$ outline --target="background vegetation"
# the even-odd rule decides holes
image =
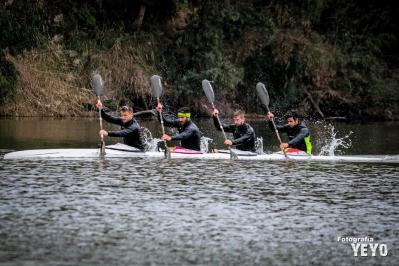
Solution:
[[[280,113],[295,107],[302,115],[315,117],[342,116],[352,119],[399,120],[399,39],[398,9],[393,1],[327,0],[240,0],[203,1],[149,0],[91,0],[87,1],[61,0],[9,0],[0,2],[0,114],[5,115],[48,115],[53,116],[88,115],[92,109],[94,95],[89,85],[90,75],[98,71],[106,81],[108,104],[114,106],[127,102],[133,103],[137,110],[152,108],[149,77],[156,73],[163,77],[167,103],[174,109],[182,105],[190,105],[198,115],[206,114],[206,103],[201,86],[201,79],[212,80],[220,109],[227,114],[237,107],[250,112],[262,112],[254,92],[255,84],[261,80],[267,85],[271,97],[272,109]]]

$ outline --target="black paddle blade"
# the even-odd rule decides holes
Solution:
[[[151,75],[150,82],[151,88],[156,98],[160,98],[160,97],[162,93],[162,88],[161,77],[157,75],[153,75],[152,77]]]
[[[205,79],[205,80],[202,81],[202,87],[205,93],[208,100],[211,104],[213,104],[215,100],[215,97],[213,89],[209,81]]]
[[[260,82],[258,82],[256,86],[256,89],[258,96],[263,104],[268,108],[269,104],[269,95],[267,90],[264,84]]]
[[[103,93],[103,89],[104,83],[102,78],[100,74],[94,74],[91,81],[91,85],[92,87],[95,91],[97,96],[101,96]]]

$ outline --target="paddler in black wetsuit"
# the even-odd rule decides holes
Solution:
[[[177,140],[181,142],[181,146],[188,149],[199,151],[201,150],[200,145],[201,137],[201,133],[199,129],[191,120],[191,115],[189,107],[183,107],[178,110],[177,119],[172,120],[162,115],[163,120],[165,126],[177,128],[178,129],[178,133],[172,136],[165,134],[160,138],[166,141]],[[163,108],[162,104],[159,103],[156,108],[158,112],[158,118],[160,121],[160,114]]]
[[[234,140],[225,139],[224,144],[230,146],[234,145],[238,150],[256,152],[255,143],[256,137],[255,133],[253,129],[249,124],[245,122],[245,114],[242,110],[237,110],[233,115],[233,124],[228,125],[222,124],[222,126],[225,132],[229,132],[233,133]],[[217,130],[221,131],[220,125],[217,116],[220,112],[215,108],[213,111],[213,116],[214,124]]]
[[[290,112],[285,115],[285,118],[288,124],[284,125],[276,126],[279,132],[284,132],[288,135],[289,141],[286,143],[281,143],[280,146],[281,150],[288,148],[295,148],[303,151],[309,154],[311,154],[312,149],[312,145],[310,139],[310,134],[309,130],[305,124],[299,120],[298,116],[296,112]],[[271,120],[274,118],[274,114],[270,112],[266,113],[266,117],[269,121],[269,127],[272,131],[276,131]]]
[[[106,121],[110,123],[120,125],[122,129],[117,131],[112,131],[100,130],[98,135],[105,137],[109,136],[110,137],[122,137],[124,144],[137,148],[144,151],[144,144],[142,139],[140,135],[140,126],[134,118],[133,108],[129,106],[124,106],[120,108],[120,117],[115,117],[111,116],[104,111],[102,102],[99,99],[96,104],[96,108],[101,109],[101,117]]]

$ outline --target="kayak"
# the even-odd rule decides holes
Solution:
[[[93,158],[100,158],[100,149],[76,149],[70,148],[68,149],[42,149],[11,152],[4,155],[4,159],[41,159],[45,158],[50,159],[61,159],[74,158],[78,159]],[[104,158],[130,158],[139,157],[162,158],[164,157],[164,151],[143,151],[127,145],[118,143],[114,145],[109,145],[105,147],[105,153]],[[214,153],[206,153],[198,151],[186,149],[178,146],[176,147],[170,147],[171,157],[172,159],[183,158],[214,159],[230,159],[230,150],[220,150]],[[235,150],[234,152],[241,157],[256,157],[257,153]]]
[[[369,155],[333,156],[311,155],[301,152],[296,151],[288,152],[286,156],[281,152],[269,154],[259,154],[251,152],[235,150],[232,151],[236,154],[238,160],[280,161],[290,160],[301,161],[341,162],[387,163],[399,164],[399,155]],[[35,150],[28,150],[11,152],[4,155],[4,159],[9,160],[61,159],[92,159],[101,158],[99,149],[39,149]],[[123,144],[106,145],[104,159],[121,158],[164,158],[164,152],[160,151],[149,151],[145,152]],[[215,160],[230,160],[230,150],[218,150],[211,153],[207,153],[190,150],[180,147],[171,148],[171,159],[192,159]]]

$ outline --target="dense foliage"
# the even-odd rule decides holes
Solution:
[[[81,68],[75,71],[76,77],[99,68],[100,63],[107,60],[92,60],[97,56],[107,54],[106,58],[118,51],[118,60],[113,63],[119,67],[126,65],[127,70],[134,72],[135,78],[127,78],[127,73],[115,74],[114,80],[119,79],[114,96],[121,98],[123,94],[135,103],[147,105],[148,91],[139,88],[143,83],[130,81],[140,79],[147,80],[151,70],[163,75],[169,103],[173,105],[190,105],[199,113],[204,113],[203,95],[201,87],[201,79],[212,80],[219,105],[227,112],[235,108],[241,108],[249,112],[260,112],[259,103],[254,92],[255,84],[260,81],[264,82],[270,90],[272,109],[284,111],[293,107],[305,115],[358,117],[398,119],[399,86],[399,23],[397,19],[398,9],[393,1],[384,0],[371,2],[356,0],[290,0],[277,1],[269,0],[223,0],[219,1],[203,0],[180,1],[174,0],[92,0],[88,1],[66,0],[45,1],[9,0],[0,5],[0,47],[2,51],[0,74],[0,104],[10,100],[15,93],[17,73],[6,57],[23,55],[26,50],[46,51],[55,42],[62,51],[73,51],[80,55]],[[127,53],[125,63],[120,52]]]

